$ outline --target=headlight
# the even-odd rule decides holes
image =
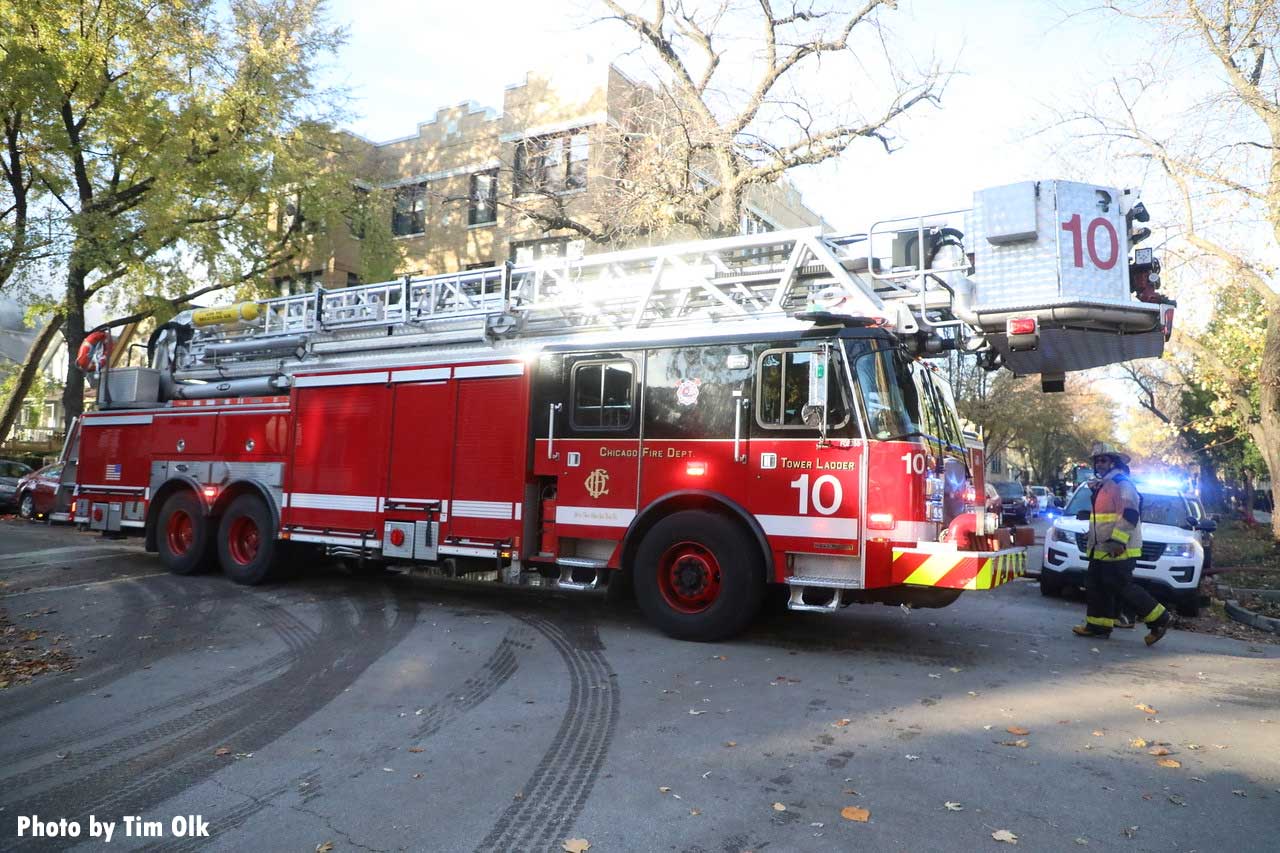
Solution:
[[[1199,544],[1193,541],[1178,543],[1170,543],[1166,545],[1164,556],[1179,558],[1195,558],[1199,555],[1200,549]]]
[[[1052,538],[1054,541],[1065,542],[1074,542],[1075,538],[1075,534],[1070,531],[1054,526],[1052,533]]]

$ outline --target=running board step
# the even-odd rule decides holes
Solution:
[[[557,588],[575,591],[586,591],[595,589],[600,586],[603,572],[607,570],[607,561],[596,559],[572,557],[564,557],[557,559],[556,564],[560,569],[560,577]],[[578,579],[590,572],[590,581],[583,581]]]
[[[826,585],[818,586],[807,586],[803,584],[791,583],[788,604],[788,610],[828,613],[834,613],[840,608],[841,600],[841,589]],[[830,599],[823,603],[817,604],[806,603],[804,599],[806,591],[812,589],[818,591],[819,595],[828,595]]]

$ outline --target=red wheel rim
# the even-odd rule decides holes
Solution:
[[[709,608],[718,598],[721,588],[721,570],[712,552],[699,543],[686,541],[675,544],[666,550],[659,561],[658,572],[659,589],[667,604],[677,611],[688,614],[700,613]]]
[[[166,538],[170,552],[177,556],[184,555],[192,546],[195,531],[193,519],[186,511],[179,509],[170,515],[167,523]]]
[[[247,516],[239,516],[232,522],[228,535],[228,546],[230,554],[235,561],[242,565],[247,565],[253,562],[258,553],[260,545],[259,529],[253,519]]]

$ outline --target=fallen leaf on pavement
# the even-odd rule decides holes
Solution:
[[[324,842],[316,845],[315,849],[316,853],[330,853],[334,848],[333,842],[329,841]]]
[[[690,816],[697,816],[701,815],[701,810],[693,807],[690,811]]]
[[[706,711],[697,710],[693,709],[689,709],[689,714],[694,716],[701,715],[706,713]]]
[[[927,677],[935,679],[940,679],[942,676],[939,674],[934,673],[930,673]]]
[[[1145,713],[1154,715],[1160,712],[1149,705],[1144,703],[1141,703],[1134,706],[1137,709]]]
[[[831,724],[835,727],[844,727],[850,724],[851,720],[847,718],[842,718]]]
[[[847,789],[843,789],[843,793],[846,795],[860,796],[860,793],[854,789],[850,788],[845,788]]]
[[[1168,801],[1176,805],[1185,807],[1186,803],[1185,799],[1179,795],[1168,795]]]
[[[214,752],[214,756],[226,756],[231,754],[231,748],[224,746],[217,748]]]
[[[1105,736],[1105,732],[1102,730],[1094,730],[1090,733],[1095,737],[1101,737]]]
[[[787,807],[783,803],[779,802],[775,802],[772,806],[773,810],[780,812],[785,812]]]
[[[1141,738],[1134,738],[1129,743],[1130,747],[1138,749],[1144,748],[1148,745],[1147,741]]]
[[[999,741],[1000,745],[1010,746],[1022,748],[1026,748],[1029,746],[1029,742],[1024,739],[1017,739],[1019,740],[1005,741]]]
[[[841,811],[841,816],[848,820],[858,822],[868,822],[870,815],[870,811],[853,805],[844,807]]]
[[[949,811],[954,811],[956,812],[963,811],[963,805],[957,802],[949,801],[944,803],[944,808]]]
[[[413,779],[419,779],[423,778],[423,774],[419,772],[420,773],[414,773],[412,776]]]
[[[1247,797],[1247,793],[1243,790],[1239,789],[1233,789],[1232,791],[1233,795],[1243,797]]]
[[[1170,751],[1166,748],[1162,746],[1157,746],[1147,751],[1149,755],[1156,756],[1162,756],[1169,755]]]
[[[1199,750],[1203,748],[1200,744],[1190,743],[1186,745],[1187,749],[1194,750]]]
[[[1162,767],[1171,768],[1178,768],[1182,766],[1180,762],[1175,759],[1164,758],[1157,761],[1157,764]]]
[[[1078,837],[1074,839],[1074,843],[1081,846],[1088,846],[1089,842],[1087,838],[1082,837]]]
[[[561,849],[567,853],[584,853],[591,848],[591,843],[586,839],[574,838],[564,840]]]
[[[423,747],[411,747],[407,750],[411,753],[421,753],[425,751]]]
[[[732,748],[737,746],[737,741],[726,741],[724,745],[728,748]]]
[[[1122,829],[1122,834],[1127,838],[1131,839],[1135,837],[1139,829],[1139,826],[1130,826]]]
[[[1017,836],[1008,830],[1004,829],[993,831],[991,835],[993,839],[999,842],[1003,842],[1015,845],[1017,844]]]
[[[907,754],[904,757],[909,761],[915,761],[919,759],[919,755]]]
[[[666,794],[671,792],[671,788],[668,786],[661,786],[658,788],[659,792]]]
[[[1011,734],[1021,736],[1027,735],[1030,733],[1028,729],[1016,726],[1008,726],[1005,730]]]

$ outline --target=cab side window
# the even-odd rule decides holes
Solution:
[[[834,355],[824,360],[821,351],[792,349],[766,350],[760,357],[757,374],[757,419],[760,426],[769,429],[819,429],[822,422],[822,400],[825,389],[827,427],[835,430],[849,421],[849,409]]]
[[[632,424],[634,410],[635,366],[628,360],[586,361],[575,363],[572,374],[572,423],[575,428],[587,430],[624,430]]]

